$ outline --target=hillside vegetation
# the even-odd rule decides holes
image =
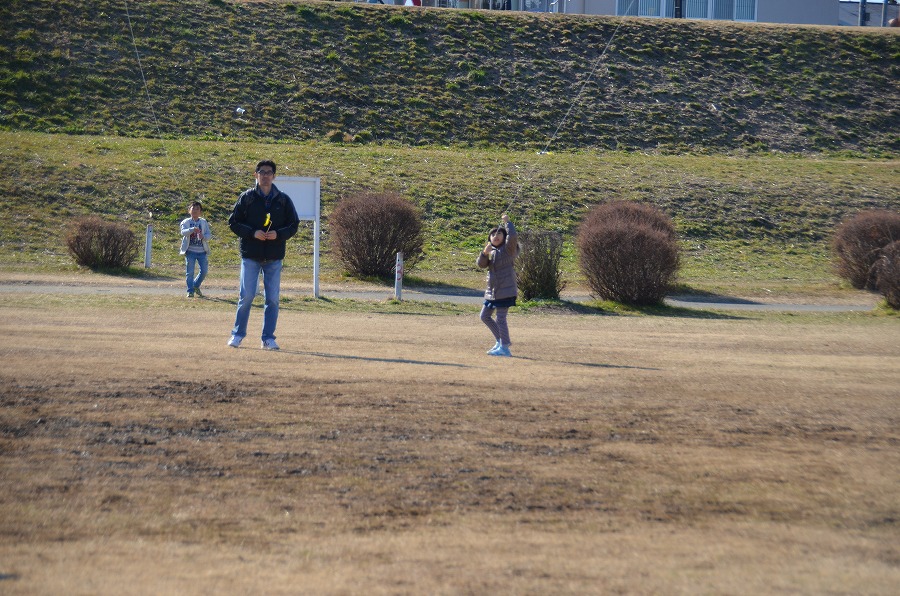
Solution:
[[[0,5],[0,129],[0,264],[69,264],[61,238],[71,217],[91,212],[131,222],[137,231],[156,223],[155,263],[178,268],[176,225],[190,200],[203,199],[216,232],[214,264],[237,259],[225,219],[238,192],[252,183],[252,165],[263,156],[277,160],[280,174],[322,177],[326,269],[329,265],[327,216],[341,196],[363,189],[398,190],[422,207],[429,235],[420,271],[471,277],[472,253],[506,208],[523,229],[553,229],[566,234],[565,268],[575,269],[570,240],[587,208],[608,199],[625,198],[655,204],[673,217],[687,252],[686,278],[719,281],[744,277],[828,279],[828,237],[839,220],[863,208],[900,208],[896,188],[898,134],[887,124],[898,119],[900,38],[893,32],[427,9],[316,2],[127,2],[98,2],[11,0]],[[139,68],[129,27],[129,14],[141,60]],[[608,54],[596,61],[611,38]]]
[[[4,201],[0,223],[0,263],[38,262],[58,266],[69,262],[62,243],[63,228],[73,215],[92,213],[132,222],[137,231],[152,221],[157,231],[155,263],[178,263],[177,221],[186,216],[186,204],[201,198],[215,231],[213,263],[236,262],[237,251],[225,221],[238,192],[252,183],[252,168],[260,155],[271,156],[280,164],[279,174],[320,176],[322,183],[326,260],[330,230],[327,218],[340,196],[369,188],[398,190],[422,207],[427,227],[426,258],[416,269],[437,271],[442,278],[459,271],[472,282],[473,259],[487,231],[507,207],[523,229],[550,229],[563,232],[569,244],[586,208],[617,197],[655,204],[671,215],[688,252],[688,276],[721,281],[754,278],[827,279],[830,230],[846,215],[866,208],[898,208],[895,160],[801,159],[783,156],[657,155],[615,152],[563,152],[540,155],[535,152],[335,145],[328,143],[271,144],[186,141],[0,132],[0,165],[8,175],[0,179]],[[310,244],[300,241],[292,250],[307,255]],[[575,266],[569,252],[567,267]]]
[[[852,151],[870,154],[895,153],[900,146],[896,125],[900,95],[900,45],[897,34],[876,29],[791,27],[459,10],[415,9],[347,3],[279,2],[68,0],[7,0],[0,8],[0,127],[10,130],[240,140],[300,141],[335,135],[361,141],[543,148],[577,97],[578,101],[553,142],[553,148],[704,150]],[[145,94],[135,51],[139,53],[150,96]]]

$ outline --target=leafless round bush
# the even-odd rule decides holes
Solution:
[[[877,288],[884,296],[888,305],[894,309],[900,310],[900,241],[895,241],[883,248],[875,265],[875,270],[876,284]]]
[[[669,217],[654,206],[630,201],[613,201],[593,208],[586,214],[582,226],[592,226],[601,223],[605,225],[613,225],[614,223],[627,226],[632,225],[644,225],[661,233],[673,240],[677,238],[674,226]]]
[[[373,192],[363,191],[341,199],[330,217],[330,242],[344,266],[350,274],[363,277],[369,276],[386,277],[392,276],[397,252],[404,252],[404,267],[411,267],[421,258],[423,242],[421,211],[397,192]]]
[[[679,249],[674,227],[668,217],[653,207],[622,202],[615,202],[597,207],[589,213],[580,227],[577,242],[580,266],[592,290],[597,297],[635,305],[646,305],[660,303],[673,283],[679,266]]]
[[[521,251],[516,260],[517,284],[524,300],[541,299],[558,300],[561,292],[565,285],[559,267],[561,259],[563,241],[560,233],[548,231],[520,232],[519,237]]]
[[[876,290],[875,273],[873,267],[878,259],[882,248],[893,242],[900,240],[900,213],[886,210],[867,210],[859,213],[841,223],[836,230],[833,239],[833,249],[837,259],[836,264],[837,274],[848,281],[854,288]]]
[[[69,228],[66,238],[66,245],[78,265],[94,269],[121,269],[129,267],[135,261],[139,244],[135,234],[126,224],[119,222],[107,222],[96,216],[86,216],[74,220]]]

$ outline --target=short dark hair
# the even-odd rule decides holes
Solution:
[[[270,166],[273,171],[273,175],[276,171],[276,165],[274,161],[270,160],[262,160],[257,163],[256,168],[257,173],[261,169],[259,168],[266,166]]]
[[[495,227],[497,228],[492,228],[489,234],[489,238],[494,236],[494,235],[498,233],[502,233],[503,234],[504,242],[508,236],[508,232],[505,227]]]
[[[202,210],[203,210],[203,206],[201,201],[194,201],[190,203],[189,208],[198,207]]]

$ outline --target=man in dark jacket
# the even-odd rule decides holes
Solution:
[[[261,340],[263,349],[278,350],[279,346],[275,341],[275,330],[278,316],[280,295],[280,278],[287,240],[297,233],[299,218],[291,199],[273,184],[277,165],[272,160],[263,160],[257,164],[255,173],[256,185],[242,193],[234,206],[229,222],[230,229],[240,238],[241,265],[239,297],[234,327],[228,345],[237,348],[246,335],[250,309],[258,288],[259,276],[262,272],[265,295],[264,318]]]

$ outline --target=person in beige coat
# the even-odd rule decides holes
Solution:
[[[493,356],[511,356],[510,348],[511,344],[507,321],[508,309],[516,304],[517,292],[515,262],[519,249],[515,227],[505,212],[502,216],[503,226],[492,229],[489,235],[489,241],[479,255],[476,262],[478,268],[487,269],[487,285],[484,302],[480,317],[494,336],[496,344],[486,353]],[[496,310],[496,320],[492,317]]]

